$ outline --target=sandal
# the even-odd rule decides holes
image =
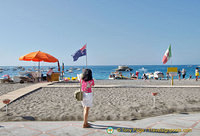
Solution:
[[[83,124],[83,128],[90,128],[91,126],[87,123],[88,124]]]

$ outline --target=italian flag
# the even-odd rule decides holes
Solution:
[[[172,56],[171,51],[171,44],[168,49],[166,51],[164,55],[162,60],[163,64],[167,63],[167,62],[171,57]]]

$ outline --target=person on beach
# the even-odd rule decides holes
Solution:
[[[182,71],[178,70],[178,75],[180,81],[181,79],[181,72]]]
[[[50,68],[48,72],[47,73],[47,81],[51,81],[51,76],[53,72],[53,68]]]
[[[137,80],[139,76],[139,72],[137,70],[135,74],[137,76]]]
[[[192,75],[190,75],[189,78],[190,81],[192,79]]]
[[[82,89],[81,89],[83,92],[83,99],[82,103],[84,110],[83,117],[84,119],[83,128],[87,128],[91,126],[88,123],[88,116],[90,107],[92,107],[93,97],[93,95],[91,87],[94,86],[94,81],[92,75],[92,71],[89,69],[84,69],[83,72],[82,77],[80,81],[82,85]]]
[[[198,66],[195,70],[196,81],[198,81],[199,71]]]
[[[185,79],[186,71],[185,69],[182,69],[182,75],[183,79]]]
[[[142,79],[146,80],[147,78],[146,74],[144,73],[142,77]]]
[[[166,77],[168,81],[169,79],[169,74],[170,73],[166,72]]]
[[[137,76],[133,73],[132,72],[131,79],[137,79]]]

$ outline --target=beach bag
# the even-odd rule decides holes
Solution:
[[[74,94],[74,98],[78,101],[82,101],[83,99],[83,92],[81,90],[82,84],[82,80],[80,84],[80,89],[75,91]]]
[[[74,96],[77,101],[82,101],[83,99],[83,92],[79,91],[81,90],[76,90],[78,91],[75,91]]]

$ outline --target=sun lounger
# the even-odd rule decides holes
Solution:
[[[14,76],[13,78],[13,82],[18,83],[22,80],[21,79],[19,76]]]
[[[14,81],[14,82],[18,82],[19,80],[20,83],[29,82],[35,82],[35,77],[32,75],[35,75],[31,72],[19,72],[19,76],[12,77],[15,78]]]
[[[40,81],[41,79],[41,72],[31,72],[32,75],[34,79],[34,81]]]

